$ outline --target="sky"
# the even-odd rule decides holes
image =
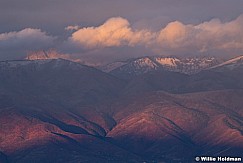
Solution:
[[[102,63],[136,57],[157,55],[158,56],[196,56],[200,55],[226,57],[231,58],[235,56],[243,54],[243,0],[125,0],[121,1],[111,0],[26,0],[0,0],[0,60],[19,59],[23,59],[30,51],[56,49],[61,56],[65,55],[71,58],[79,59],[88,63]]]

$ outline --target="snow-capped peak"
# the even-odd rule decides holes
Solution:
[[[36,51],[32,51],[28,53],[27,57],[24,59],[31,60],[39,60],[52,59],[56,59],[60,58],[65,59],[69,59],[69,56],[67,55],[58,53],[55,49],[51,49],[46,51],[44,50]]]
[[[202,70],[213,66],[219,63],[216,59],[212,57],[184,58],[178,59],[180,58],[172,57],[141,57],[143,58],[132,59],[122,62],[114,62],[114,64],[110,64],[103,67],[102,70],[107,70],[104,72],[110,72],[113,74],[119,73],[137,74],[141,74],[156,70],[164,70],[176,72],[179,72],[187,74],[191,74],[196,73]]]
[[[159,66],[150,59],[151,58],[146,57],[144,58],[140,58],[134,61],[134,66],[135,64],[136,68],[144,68],[155,69],[157,69],[155,68]]]
[[[157,57],[156,56],[155,61],[161,65],[169,66],[176,67],[177,66],[177,62],[180,62],[180,60],[176,58],[167,57],[163,58],[165,57]]]

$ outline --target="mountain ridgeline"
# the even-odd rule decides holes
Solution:
[[[218,59],[212,57],[192,58],[188,58],[180,59],[172,57],[147,57],[129,60],[125,62],[116,62],[100,67],[103,71],[113,75],[123,80],[127,81],[127,85],[125,90],[131,92],[131,89],[137,90],[132,92],[150,91],[162,90],[173,93],[188,93],[193,92],[214,90],[229,89],[239,89],[243,88],[243,76],[243,57],[241,56],[228,61],[223,62]]]
[[[243,147],[243,57],[241,56],[225,62],[212,57],[200,58],[187,58],[181,59],[170,57],[146,57],[108,64],[97,69],[64,59],[49,59],[5,61],[0,61],[0,162],[7,163],[15,162],[19,163],[34,162],[38,163],[53,162],[105,162],[190,162],[194,162],[195,156],[223,156],[242,157]]]

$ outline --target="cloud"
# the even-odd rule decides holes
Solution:
[[[88,59],[92,60],[92,57],[96,59],[121,58],[137,57],[147,55],[195,55],[199,54],[214,55],[222,55],[226,56],[226,54],[235,55],[243,54],[243,15],[241,15],[232,21],[223,21],[219,19],[214,19],[197,24],[192,24],[179,21],[172,21],[160,28],[153,29],[148,26],[141,26],[139,27],[130,23],[127,19],[120,17],[114,17],[109,19],[102,24],[97,26],[84,27],[76,26],[67,26],[66,29],[65,37],[54,37],[45,32],[40,29],[27,28],[20,31],[7,32],[0,34],[0,59],[23,59],[28,51],[45,50],[52,48],[56,49],[64,54],[70,54],[76,58]]]
[[[169,49],[174,51],[179,50],[183,50],[188,52],[199,53],[210,53],[214,52],[214,53],[226,51],[236,50],[243,52],[243,31],[242,33],[243,25],[243,15],[241,15],[236,19],[229,22],[222,22],[218,19],[213,19],[207,22],[204,22],[200,24],[196,25],[189,24],[185,25],[180,22],[174,22],[170,23],[163,29],[159,33],[157,43],[157,47],[161,50],[165,49]]]
[[[79,29],[80,27],[77,25],[73,26],[67,26],[65,29],[65,30],[70,31],[75,31]]]
[[[214,19],[208,22],[203,23],[195,27],[195,30],[198,30],[198,40],[203,44],[209,49],[234,49],[234,48],[243,50],[243,31],[242,33],[243,25],[243,14],[236,19],[230,22],[223,23],[218,19]]]
[[[20,31],[16,31],[7,33],[4,33],[0,34],[0,49],[3,53],[4,51],[17,54],[23,53],[24,51],[33,50],[44,49],[53,46],[54,44],[55,37],[47,35],[47,33],[42,31],[39,29],[38,29],[27,28]]]
[[[125,19],[121,18],[112,18],[108,20],[104,23],[104,24],[98,27],[89,27],[80,29],[72,34],[72,40],[79,43],[85,47],[89,48],[100,47],[104,47],[119,46],[129,39],[129,35],[131,35],[131,30],[129,26],[129,22]]]
[[[151,31],[147,29],[136,29],[132,28],[130,23],[126,19],[119,17],[112,18],[108,19],[105,23],[97,27],[89,27],[81,28],[76,31],[72,35],[69,39],[74,42],[78,45],[84,48],[91,49],[103,48],[110,47],[116,47],[129,46],[127,47],[143,46],[159,54],[172,53],[170,54],[188,53],[192,54],[193,53],[219,53],[224,51],[237,50],[243,53],[243,15],[241,15],[234,20],[227,22],[223,22],[218,19],[212,19],[212,20],[195,25],[191,24],[183,24],[182,22],[178,21],[171,22],[164,27],[157,31]]]
[[[147,30],[143,30],[135,31],[130,27],[130,23],[126,19],[119,17],[114,17],[116,18],[111,18],[107,20],[104,24],[98,27],[92,27],[82,28],[72,34],[71,41],[73,41],[81,45],[86,48],[91,48],[114,47],[126,45],[133,46],[140,44],[140,43],[143,44],[151,39],[151,33]]]
[[[44,46],[50,44],[54,39],[53,37],[49,36],[44,32],[43,32],[39,29],[35,29],[28,28],[21,30],[22,31],[5,33],[0,34],[0,46],[2,49],[3,45],[6,45],[10,47],[14,46],[23,45],[27,47],[29,46],[27,45],[35,45],[39,43],[39,46]]]

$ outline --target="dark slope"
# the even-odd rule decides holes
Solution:
[[[56,100],[70,102],[70,104],[75,105],[79,103],[84,104],[90,104],[99,103],[109,98],[117,96],[117,92],[122,88],[122,83],[117,79],[109,75],[90,67],[89,67],[65,60],[61,59],[55,60],[27,61],[14,61],[20,65],[12,66],[10,61],[10,66],[6,66],[6,63],[1,63],[0,72],[0,88],[1,92],[5,92],[5,94],[9,94],[13,96],[19,96],[22,94],[29,97],[38,97],[42,98],[47,101]]]
[[[60,162],[66,161],[71,162],[81,161],[82,159],[91,161],[100,162],[111,159],[121,160],[125,159],[115,155],[120,152],[122,156],[126,155],[130,158],[129,153],[108,143],[103,139],[106,134],[116,123],[107,113],[101,111],[103,107],[107,107],[107,103],[117,98],[120,91],[124,84],[121,81],[96,69],[65,60],[58,59],[56,60],[18,61],[9,61],[0,63],[0,128],[0,146],[4,154],[1,155],[1,160],[4,160],[6,155],[11,162]],[[84,153],[78,148],[72,145],[73,142],[78,142],[84,138],[85,141],[92,142],[95,150],[91,149]],[[101,151],[99,145],[105,148],[115,150],[114,156],[106,156],[102,153],[96,154]],[[69,135],[75,137],[69,139]],[[63,150],[59,148],[63,145]]]
[[[115,77],[95,69],[65,60],[59,59],[55,60],[23,61],[0,62],[0,161],[19,162],[144,162],[193,162],[196,155],[204,155],[241,156],[243,152],[243,121],[243,114],[242,69],[238,67],[231,69],[221,69],[217,68],[206,70],[194,75],[187,75],[170,71],[150,72],[135,77],[125,83]]]

